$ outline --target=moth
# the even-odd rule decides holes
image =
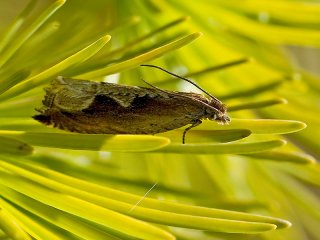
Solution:
[[[189,125],[184,131],[182,137],[182,143],[185,143],[185,136],[188,131],[202,123],[202,120],[207,119],[223,124],[230,122],[230,119],[227,114],[227,108],[223,103],[190,80],[169,72],[159,67],[152,65],[141,65],[157,68],[194,85],[209,96],[208,97],[195,93],[163,90],[145,81],[150,87],[129,86],[104,82],[99,82],[66,78],[60,76],[52,81],[50,87],[45,88],[46,94],[42,102],[43,106],[33,118],[44,124],[73,132],[93,134],[155,134],[168,131]]]

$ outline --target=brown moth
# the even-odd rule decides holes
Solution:
[[[192,124],[183,131],[182,141],[184,144],[186,132],[192,128],[202,123],[201,120],[206,119],[217,121],[218,123],[225,124],[231,120],[228,116],[226,107],[222,102],[199,87],[189,79],[181,78],[196,86],[207,94],[209,98],[193,92],[183,92],[163,90],[149,84],[151,88],[124,85],[66,78],[60,76],[51,82],[51,86],[45,89],[46,93],[43,103],[43,108],[37,110],[40,114],[33,116],[33,118],[47,125],[52,125],[55,127],[73,132],[95,134],[155,134],[179,128],[189,124]],[[159,67],[151,65],[143,65],[158,68],[175,76],[180,77]]]

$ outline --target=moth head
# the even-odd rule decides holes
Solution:
[[[221,124],[227,124],[231,121],[230,118],[227,113],[227,107],[219,101],[219,102],[214,99],[212,99],[209,103],[210,106],[212,106],[212,108],[206,108],[206,114],[208,119],[216,121]]]

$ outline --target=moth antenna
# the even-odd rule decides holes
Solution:
[[[196,101],[208,107],[209,108],[210,108],[216,112],[222,114],[222,112],[214,107],[200,100],[187,96],[179,94],[177,94],[170,92],[167,91],[159,88],[144,80],[144,79],[140,79],[148,85],[151,86],[151,87],[156,89],[167,94],[175,96],[180,97],[191,99],[191,100]]]
[[[188,82],[193,85],[206,94],[217,101],[221,103],[221,101],[206,91],[198,85],[191,80],[178,75],[168,71],[158,66],[146,64],[141,65],[139,66],[144,66],[156,68],[165,72],[180,79],[184,80]]]

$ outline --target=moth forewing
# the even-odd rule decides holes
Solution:
[[[52,125],[61,129],[74,132],[94,134],[155,134],[164,132],[179,128],[191,124],[183,131],[182,142],[184,143],[186,134],[190,129],[199,125],[203,119],[213,120],[223,124],[228,123],[230,119],[227,114],[227,110],[224,104],[215,98],[206,98],[200,94],[195,93],[177,92],[160,89],[148,83],[152,88],[97,82],[59,77],[53,80],[49,88],[46,89],[46,93],[41,110],[33,118],[47,125]]]

